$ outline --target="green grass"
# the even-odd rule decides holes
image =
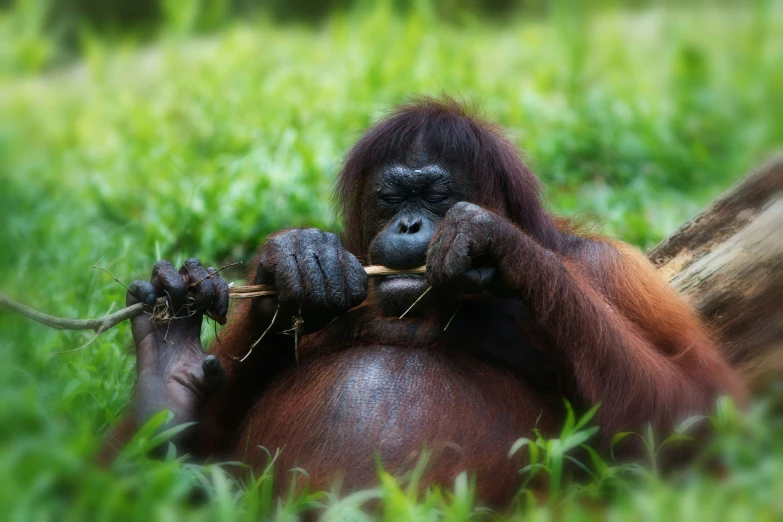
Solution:
[[[246,259],[267,233],[291,224],[338,228],[328,199],[341,156],[369,123],[411,94],[449,93],[481,102],[487,116],[508,128],[546,184],[552,210],[587,217],[603,231],[649,249],[783,142],[783,11],[777,3],[750,2],[733,10],[712,8],[579,12],[563,9],[544,19],[515,18],[493,26],[469,17],[456,26],[439,22],[425,7],[402,18],[384,7],[333,17],[323,27],[277,26],[263,20],[232,24],[214,35],[194,38],[175,23],[156,42],[140,48],[85,37],[84,61],[38,73],[52,41],[36,30],[17,31],[27,11],[0,13],[0,260],[0,290],[44,310],[68,317],[97,316],[121,305],[125,290],[92,265],[99,262],[125,282],[145,276],[158,257],[178,262],[194,255],[212,264]],[[228,466],[197,467],[173,460],[152,462],[139,454],[143,439],[110,471],[90,463],[106,429],[122,415],[132,389],[135,368],[127,325],[108,332],[86,348],[62,355],[90,340],[84,333],[54,332],[0,312],[0,508],[14,520],[85,519],[232,519],[286,518],[314,500],[330,506],[330,515],[362,519],[357,507],[364,498],[380,498],[384,518],[466,520],[476,508],[468,474],[458,480],[453,491],[419,496],[384,474],[380,487],[341,500],[325,494],[274,501],[267,478],[242,486],[229,479]],[[670,483],[648,472],[634,478],[610,463],[587,462],[595,478],[580,486],[565,484],[561,495],[538,508],[525,501],[517,516],[545,520],[565,516],[584,519],[601,518],[604,511],[568,500],[577,495],[598,498],[615,517],[648,520],[772,519],[783,511],[783,450],[776,420],[761,407],[742,423],[724,422],[714,448],[731,472],[726,480],[697,469]],[[204,484],[209,503],[193,499],[194,484]]]

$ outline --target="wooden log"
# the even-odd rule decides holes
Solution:
[[[751,390],[758,391],[781,385],[783,374],[783,156],[779,156],[742,180],[649,253],[649,257],[667,279],[701,314],[714,332],[728,361],[741,371]]]

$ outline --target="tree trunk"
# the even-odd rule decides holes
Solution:
[[[649,258],[669,281],[700,313],[715,333],[729,362],[741,371],[751,390],[758,392],[771,386],[780,386],[783,373],[783,157],[778,157],[742,180],[649,253]]]

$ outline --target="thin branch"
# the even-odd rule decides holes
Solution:
[[[232,354],[228,354],[231,358],[240,362],[243,362],[250,356],[254,349],[263,339],[271,329],[275,323],[280,309],[280,304],[278,303],[277,307],[269,325],[262,334],[251,346],[249,350],[243,357],[239,358],[235,358]]]
[[[399,319],[403,319],[408,313],[432,288],[430,285],[413,303],[399,318]]]
[[[198,281],[189,285],[190,288],[196,286],[205,280],[212,277],[225,269],[230,268],[241,265],[243,263],[240,261],[238,262],[230,263],[230,264],[222,266],[218,269],[204,277]]]
[[[246,286],[236,286],[229,289],[231,298],[238,299],[276,295],[277,291],[274,285],[250,285]],[[368,277],[372,278],[393,275],[421,275],[425,274],[426,266],[417,267],[417,268],[401,270],[393,269],[378,265],[373,265],[364,267]]]
[[[93,319],[71,319],[52,316],[36,310],[11,299],[5,294],[0,291],[0,308],[6,308],[37,322],[56,329],[65,330],[92,330],[96,332],[102,332],[120,323],[144,312],[146,306],[141,302],[104,316]]]
[[[83,349],[92,344],[100,335],[104,332],[100,330],[92,336],[89,341],[76,348],[71,349],[67,350],[52,352],[45,353],[40,355],[47,356],[60,355],[75,352]]]
[[[5,308],[47,326],[61,330],[92,330],[100,334],[122,322],[144,313],[148,313],[149,308],[143,303],[138,303],[119,310],[113,313],[92,319],[75,319],[63,318],[49,315],[29,307],[12,299],[0,291],[0,309]],[[229,287],[229,297],[233,299],[243,299],[257,297],[278,295],[274,285],[250,285]],[[369,277],[380,277],[390,275],[420,275],[425,273],[425,267],[420,267],[408,270],[397,270],[375,265],[364,267]],[[176,317],[176,314],[167,314],[167,298],[160,297],[153,308],[153,316],[158,319]],[[128,288],[107,269],[97,266],[92,267],[106,272],[119,283]]]
[[[105,272],[111,276],[114,280],[122,286],[128,291],[130,291],[129,287],[126,285],[109,271],[109,270],[103,267],[95,265],[94,265],[90,268],[101,270]]]
[[[292,317],[292,328],[284,331],[280,332],[281,334],[290,335],[294,336],[294,351],[296,366],[299,367],[298,346],[299,342],[299,338],[303,328],[304,322],[302,315],[302,306],[300,302],[297,316]]]
[[[448,328],[452,322],[454,318],[460,310],[462,306],[462,304],[460,304],[460,305],[455,311],[447,323],[443,330],[445,332]]]

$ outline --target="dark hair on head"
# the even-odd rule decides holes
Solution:
[[[467,172],[474,176],[479,191],[471,201],[502,213],[546,248],[559,251],[562,239],[553,219],[541,205],[541,184],[524,162],[517,148],[505,137],[500,129],[477,116],[475,108],[469,108],[448,97],[437,99],[422,96],[396,108],[391,115],[372,126],[349,152],[339,175],[334,197],[342,212],[346,248],[358,255],[363,256],[371,238],[366,236],[369,231],[365,224],[361,198],[364,183],[374,169],[401,159],[417,145],[421,145],[441,163]]]

